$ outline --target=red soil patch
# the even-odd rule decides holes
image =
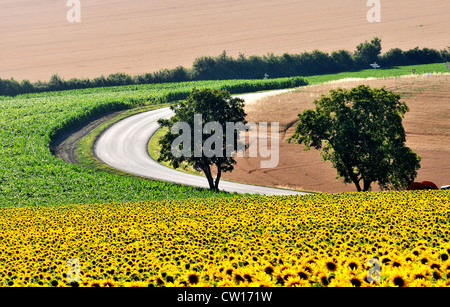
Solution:
[[[297,119],[297,114],[306,109],[315,107],[312,102],[323,94],[327,95],[331,89],[340,87],[349,89],[360,84],[365,84],[374,88],[383,86],[400,94],[410,109],[403,122],[407,135],[407,145],[422,157],[421,165],[416,182],[431,181],[440,187],[450,184],[450,165],[448,158],[450,151],[450,74],[434,76],[420,76],[404,78],[357,80],[359,81],[345,81],[305,87],[295,92],[266,98],[246,106],[247,118],[248,122],[280,122],[280,130],[285,127],[286,132],[281,135],[280,148],[280,161],[278,167],[271,169],[260,169],[261,158],[239,158],[236,168],[232,173],[227,173],[223,177],[227,179],[248,183],[272,186],[277,186],[324,192],[351,192],[356,190],[353,184],[347,185],[336,179],[336,171],[332,168],[331,163],[323,161],[317,150],[303,151],[303,145],[287,144],[286,139],[293,133]],[[378,185],[372,185],[373,190],[378,190]]]

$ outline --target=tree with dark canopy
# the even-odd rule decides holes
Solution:
[[[400,101],[400,95],[384,89],[372,89],[368,86],[361,85],[350,90],[341,89],[331,90],[329,96],[322,95],[320,99],[314,101],[315,110],[306,110],[298,115],[299,119],[294,135],[290,137],[289,142],[306,145],[305,151],[312,147],[321,151],[322,159],[330,161],[337,172],[338,177],[342,177],[345,183],[354,183],[358,192],[371,190],[371,184],[377,181],[381,189],[403,189],[413,182],[420,167],[420,157],[409,148],[405,146],[406,136],[402,121],[405,114],[409,110],[405,103]]]
[[[204,172],[211,190],[218,190],[220,180],[222,172],[229,172],[233,170],[236,163],[233,153],[240,143],[239,138],[240,129],[234,129],[231,135],[225,132],[227,124],[240,124],[239,128],[245,129],[246,125],[244,107],[244,100],[239,98],[233,98],[227,90],[218,90],[213,88],[199,89],[193,88],[188,98],[171,108],[176,113],[172,118],[158,120],[161,127],[169,128],[169,132],[165,134],[159,142],[161,146],[159,161],[168,161],[174,168],[178,168],[183,162],[191,165],[195,170]],[[208,123],[215,123],[224,129],[208,129]],[[188,133],[187,142],[177,142],[177,139]],[[216,179],[213,178],[212,171],[214,165],[217,171]],[[205,148],[209,148],[213,155],[205,154]],[[186,124],[184,128],[177,126],[180,122]],[[201,122],[196,121],[197,115],[201,115]],[[200,142],[196,141],[199,135],[203,136]]]

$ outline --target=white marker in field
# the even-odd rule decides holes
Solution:
[[[373,67],[371,68],[374,68],[375,74],[375,79],[376,77],[376,69],[381,67],[375,62],[374,64],[369,64]]]
[[[81,4],[80,0],[68,0],[67,3],[67,7],[71,7],[71,8],[67,13],[66,17],[68,22],[72,23],[75,22],[81,22]]]
[[[450,70],[450,64],[447,60],[446,66],[448,73]]]
[[[367,2],[367,6],[372,8],[368,11],[367,15],[367,19],[369,23],[377,22],[377,23],[381,22],[381,5],[380,0],[368,0]]]

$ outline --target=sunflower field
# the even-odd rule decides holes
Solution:
[[[450,229],[450,191],[410,191],[405,192],[352,193],[346,194],[322,194],[298,196],[266,197],[258,196],[83,205],[11,207],[0,209],[0,286],[85,287],[119,287],[124,286],[191,287],[257,287],[326,286],[361,287],[450,286],[450,243],[448,238]]]

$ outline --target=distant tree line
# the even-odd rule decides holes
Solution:
[[[359,44],[354,52],[343,50],[334,51],[330,54],[317,50],[295,54],[285,53],[279,57],[272,53],[262,56],[246,56],[241,54],[236,58],[227,55],[226,51],[216,57],[204,56],[197,58],[190,69],[180,66],[173,69],[163,69],[156,72],[133,76],[123,73],[116,73],[106,76],[102,76],[92,79],[83,79],[73,78],[69,80],[64,80],[57,75],[53,75],[49,81],[42,81],[32,82],[25,80],[19,82],[13,79],[0,79],[0,95],[13,96],[18,94],[100,87],[160,83],[209,80],[246,79],[262,79],[267,75],[271,78],[317,75],[359,70],[368,68],[368,64],[376,62],[385,67],[426,64],[450,61],[450,47],[439,51],[434,49],[426,48],[419,49],[418,47],[405,51],[398,48],[394,48],[381,55],[381,40],[376,37],[369,41]]]

